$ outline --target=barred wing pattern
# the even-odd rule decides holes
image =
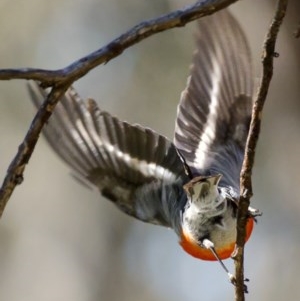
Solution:
[[[70,88],[57,106],[43,132],[48,142],[57,153],[75,172],[98,188],[102,194],[113,202],[124,212],[146,222],[168,226],[173,226],[170,221],[173,207],[175,207],[174,200],[162,199],[166,194],[173,199],[183,198],[182,183],[186,181],[183,165],[172,142],[150,129],[124,122],[99,109],[95,101],[90,99],[86,102],[81,99],[74,89]],[[47,93],[35,83],[29,83],[29,91],[36,108],[40,106]]]
[[[246,39],[239,24],[227,10],[223,10],[213,15],[200,20],[196,37],[197,50],[194,55],[191,70],[186,89],[182,93],[176,120],[174,143],[184,156],[187,163],[196,174],[206,175],[223,174],[219,186],[232,186],[239,192],[239,178],[244,151],[251,115],[253,85],[250,53]]]

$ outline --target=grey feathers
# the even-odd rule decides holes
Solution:
[[[145,221],[167,225],[170,221],[163,218],[169,217],[160,210],[161,204],[160,195],[152,193],[155,198],[149,201],[149,210],[141,214],[138,208],[145,205],[139,205],[147,195],[141,192],[143,186],[147,192],[151,188],[161,192],[163,187],[176,183],[181,186],[185,177],[184,168],[173,143],[166,138],[150,129],[144,128],[138,125],[131,125],[118,119],[99,109],[97,105],[93,100],[83,101],[72,87],[67,92],[58,105],[49,122],[45,127],[43,132],[52,147],[66,163],[68,163],[77,174],[97,187],[103,195],[116,204],[120,209],[129,214]],[[38,108],[47,93],[35,83],[30,83],[29,88],[32,99]]]

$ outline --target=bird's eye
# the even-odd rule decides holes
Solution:
[[[218,225],[224,227],[223,218],[222,216],[217,216],[213,218],[213,223]]]

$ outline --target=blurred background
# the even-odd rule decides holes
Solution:
[[[219,264],[197,260],[184,253],[178,245],[176,236],[172,231],[137,221],[120,212],[97,192],[86,189],[77,183],[69,174],[69,170],[41,138],[25,173],[25,181],[16,190],[8,204],[0,224],[0,300],[56,301],[135,300],[191,300],[233,300],[233,290]],[[300,3],[296,0],[291,0],[286,18],[280,33],[276,51],[281,55],[275,61],[275,72],[264,112],[262,131],[258,148],[253,178],[254,194],[251,205],[264,211],[246,248],[245,275],[250,279],[248,300],[299,300],[300,240],[300,201],[298,193],[300,153],[300,40],[294,38],[293,34],[299,21]],[[185,0],[126,0],[22,0],[0,0],[0,68],[22,67],[60,68],[104,45],[139,22],[171,11],[193,2]],[[181,91],[184,89],[193,50],[194,24],[156,35],[134,46],[106,65],[99,67],[74,84],[82,97],[94,97],[101,107],[124,120],[142,124],[172,138],[177,105]],[[0,82],[0,176],[4,178],[7,168],[27,130],[34,114],[25,86],[25,81]],[[276,1],[245,0],[232,5],[232,10],[240,21],[248,37],[252,50],[257,82],[260,74],[261,47]],[[233,270],[232,260],[225,262]]]

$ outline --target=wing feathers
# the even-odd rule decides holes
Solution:
[[[100,110],[95,102],[90,98],[86,103],[82,100],[73,88],[70,88],[57,106],[43,132],[51,146],[72,169],[81,176],[99,188],[102,194],[111,200],[122,210],[128,214],[148,222],[170,225],[170,221],[163,218],[170,217],[169,213],[164,212],[162,194],[163,189],[171,190],[174,188],[165,188],[170,185],[181,185],[186,176],[183,165],[172,142],[151,130],[137,125],[132,125],[121,121],[106,112]],[[36,106],[40,106],[47,93],[36,84],[31,82],[29,89],[31,97]],[[138,210],[141,206],[149,209],[142,214]]]
[[[196,40],[197,50],[194,55],[190,78],[188,80],[186,89],[182,93],[176,121],[174,143],[183,155],[190,166],[200,174],[209,174],[213,172],[224,174],[220,184],[234,183],[235,188],[239,185],[238,175],[240,171],[251,113],[253,83],[250,51],[245,37],[239,24],[227,10],[223,10],[213,15],[200,20]],[[229,166],[225,161],[229,161],[234,164]]]
[[[229,185],[238,189],[239,176],[251,113],[252,77],[250,62],[250,54],[246,39],[238,23],[228,11],[224,10],[200,21],[196,39],[197,50],[194,55],[191,75],[188,79],[186,88],[182,93],[178,109],[175,130],[174,144],[166,138],[150,129],[124,122],[99,109],[94,100],[83,101],[73,88],[69,89],[58,105],[43,132],[50,145],[67,164],[78,174],[99,188],[100,192],[117,205],[122,211],[144,221],[176,228],[180,220],[180,210],[187,200],[181,185],[189,180],[186,176],[183,163],[177,152],[177,147],[180,153],[195,175],[223,174],[220,185]],[[40,106],[47,93],[36,84],[30,83],[29,88],[30,95],[36,107]]]

